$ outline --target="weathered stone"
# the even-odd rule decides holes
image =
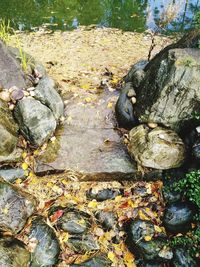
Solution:
[[[102,225],[105,230],[108,230],[115,229],[117,225],[117,220],[116,215],[112,212],[104,211],[100,211],[95,214],[97,215],[95,215],[100,224]]]
[[[88,224],[87,218],[82,215],[79,211],[67,211],[69,212],[65,212],[63,216],[61,217],[59,221],[59,225],[62,230],[66,231],[70,234],[82,234],[87,230]]]
[[[22,99],[24,96],[23,90],[21,89],[15,89],[17,90],[13,90],[11,93],[11,99],[15,101]]]
[[[184,49],[172,49],[168,50],[164,53],[162,53],[152,62],[151,67],[148,67],[145,74],[145,77],[136,93],[137,93],[137,102],[135,106],[136,115],[141,122],[153,122],[162,124],[175,130],[180,131],[185,126],[187,122],[193,119],[193,113],[200,111],[200,66],[200,49],[192,49],[186,48]]]
[[[46,76],[40,80],[34,92],[35,93],[34,98],[38,100],[45,105],[51,110],[56,120],[57,120],[62,116],[64,115],[64,104],[60,96],[56,90],[56,85],[54,81],[50,78]]]
[[[76,236],[72,237],[69,238],[68,242],[69,246],[77,252],[81,252],[83,253],[98,250],[100,249],[99,245],[96,240],[92,235],[88,234],[89,235],[84,235],[80,237]]]
[[[119,190],[109,189],[100,189],[96,190],[96,188],[91,188],[93,189],[88,190],[86,194],[88,198],[92,199],[96,199],[98,201],[104,201],[109,199],[113,199],[120,194],[120,191]]]
[[[110,267],[112,263],[111,262],[106,256],[100,255],[96,255],[98,256],[94,256],[93,258],[86,261],[80,264],[75,264],[69,266],[73,267]]]
[[[128,238],[128,243],[130,248],[134,250],[133,248],[135,248],[145,260],[152,261],[167,261],[171,259],[172,259],[173,255],[172,251],[170,249],[167,245],[167,241],[162,238],[158,237],[156,238],[154,237],[155,231],[154,226],[151,222],[147,221],[140,220],[136,220],[129,223],[127,230]],[[145,236],[151,237],[151,241],[145,241]]]
[[[191,224],[193,217],[194,213],[193,210],[189,204],[182,202],[177,202],[167,206],[165,212],[164,211],[163,223],[166,229],[171,232],[174,233],[186,232],[191,228]]]
[[[5,239],[0,239],[0,266],[3,267],[25,267],[29,266],[30,260],[30,254],[24,247],[23,243],[16,239],[8,238],[3,238]]]
[[[131,82],[132,82],[133,86],[137,88],[139,87],[141,83],[144,78],[145,74],[144,69],[148,63],[148,61],[146,60],[142,60],[133,65],[128,73],[125,77],[125,79],[124,79],[126,83]]]
[[[147,167],[158,169],[168,169],[178,167],[184,162],[185,154],[185,149],[184,144],[180,137],[174,132],[160,127],[154,128],[156,129],[150,130],[146,125],[141,125],[134,128],[130,131],[129,136],[128,150],[131,156],[141,165]]]
[[[18,136],[17,138],[18,132],[18,127],[14,120],[12,116],[12,114],[7,105],[4,101],[0,100],[0,162],[7,161],[8,157],[12,158],[11,154],[13,153],[13,160],[16,147],[18,140]]]
[[[85,179],[111,179],[112,177],[116,179],[121,179],[124,177],[132,177],[135,172],[135,164],[130,158],[119,134],[115,129],[116,122],[114,118],[113,110],[107,107],[109,102],[117,100],[113,93],[98,94],[93,103],[84,104],[83,101],[86,97],[94,97],[94,95],[89,95],[80,91],[80,96],[75,98],[70,98],[66,107],[67,118],[63,128],[58,129],[55,135],[57,138],[56,142],[49,144],[46,152],[38,160],[38,164],[36,170],[37,174],[42,174],[47,171],[51,172],[72,170],[77,172],[85,177]]]
[[[198,266],[194,259],[192,258],[188,249],[187,248],[179,247],[175,249],[174,250],[174,256],[171,264],[172,264],[173,267],[196,267]]]
[[[138,122],[134,114],[133,104],[132,99],[128,95],[131,90],[133,90],[132,83],[126,83],[121,92],[116,104],[115,109],[116,118],[119,126],[120,127],[127,129],[131,129],[138,124]],[[133,98],[136,100],[136,99],[134,96]]]
[[[19,100],[14,110],[14,114],[16,119],[18,122],[20,129],[22,133],[30,142],[32,144],[39,146],[43,144],[54,132],[56,128],[56,121],[50,109],[36,100],[30,97]]]
[[[22,230],[27,220],[33,213],[35,209],[35,200],[27,194],[21,191],[20,191],[13,186],[1,180],[0,181],[0,229],[3,230],[7,231],[11,231],[15,234]]]
[[[58,262],[58,258],[60,251],[59,243],[55,234],[52,228],[44,222],[46,221],[40,217],[38,217],[33,220],[30,231],[29,236],[29,243],[33,242],[36,245],[31,255],[31,260],[30,267],[40,267],[42,266],[47,267],[54,266]]]
[[[15,168],[17,169],[12,168],[8,168],[6,169],[0,169],[0,177],[1,177],[6,181],[12,183],[17,179],[19,178],[19,179],[23,180],[28,177],[25,174],[23,169],[21,168]]]
[[[17,86],[21,88],[25,87],[25,77],[19,62],[14,55],[10,51],[2,41],[0,41],[0,83],[3,87],[4,88],[9,88],[13,86]]]

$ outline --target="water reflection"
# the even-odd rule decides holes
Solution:
[[[14,27],[21,30],[32,29],[44,25],[53,29],[61,29],[63,30],[76,28],[80,25],[85,25],[96,24],[100,26],[121,28],[120,29],[132,31],[139,31],[141,32],[148,28],[155,28],[162,12],[169,4],[173,3],[178,5],[179,11],[178,19],[169,25],[168,29],[173,31],[191,27],[192,21],[195,13],[200,10],[200,5],[199,0],[119,0],[41,0],[26,0],[22,1],[10,0],[1,0],[0,11],[1,17],[4,18],[10,19]]]

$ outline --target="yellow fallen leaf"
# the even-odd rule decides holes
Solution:
[[[7,207],[6,207],[2,209],[2,214],[3,212],[6,216],[7,215],[9,211]]]
[[[90,84],[84,84],[80,87],[85,90],[89,90],[90,88]]]
[[[162,231],[162,230],[159,226],[155,225],[154,226],[155,231],[161,233]]]
[[[93,200],[89,202],[88,205],[89,208],[96,208],[98,204],[96,200]]]
[[[115,201],[117,202],[121,201],[122,197],[123,196],[119,195],[115,197]]]
[[[149,218],[141,211],[143,210],[139,210],[138,214],[140,219],[143,220],[149,220]]]
[[[23,170],[27,170],[29,166],[28,165],[25,161],[23,164],[22,162],[22,166],[21,164]]]
[[[39,150],[36,150],[32,153],[36,156],[39,155]]]
[[[112,108],[113,107],[113,103],[111,102],[110,101],[107,105],[107,108]]]
[[[90,97],[86,97],[84,100],[88,103],[92,102],[92,98]]]
[[[115,261],[115,254],[111,251],[109,251],[107,256],[109,257],[107,258],[113,262]]]
[[[153,238],[150,236],[145,236],[144,239],[145,241],[149,241]]]
[[[27,153],[25,152],[22,153],[22,157],[24,160],[27,156]]]
[[[15,184],[21,184],[22,183],[22,179],[19,178],[15,180]]]

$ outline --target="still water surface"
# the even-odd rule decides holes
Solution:
[[[149,28],[153,29],[156,27],[156,23],[162,13],[170,3],[177,5],[178,13],[178,18],[168,26],[168,30],[173,31],[181,31],[184,29],[190,28],[196,12],[200,10],[200,0],[0,0],[0,17],[11,21],[13,28],[21,30],[33,30],[43,26],[53,29],[67,30],[76,28],[80,25],[85,25],[96,24],[100,26],[119,28],[128,31],[135,31],[142,32]]]

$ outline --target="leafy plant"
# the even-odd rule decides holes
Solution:
[[[11,29],[10,25],[10,21],[8,20],[7,24],[6,21],[4,19],[0,19],[0,38],[3,42],[8,43],[10,39],[10,33],[12,29]]]
[[[191,173],[186,174],[184,178],[175,183],[176,184],[175,186],[177,191],[183,191],[183,193],[187,198],[189,200],[193,203],[200,209],[200,170],[196,170],[198,171],[189,172]]]

